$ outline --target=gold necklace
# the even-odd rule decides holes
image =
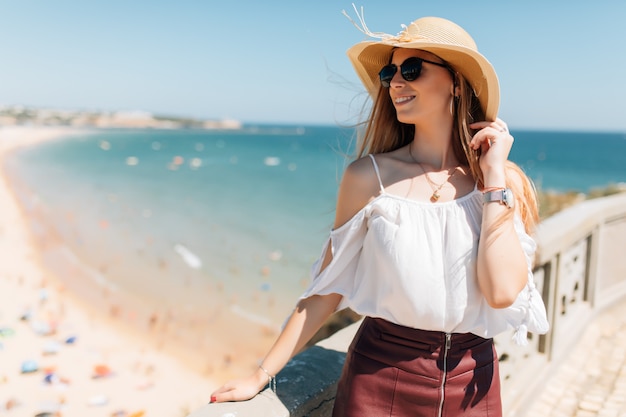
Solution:
[[[424,173],[427,180],[433,192],[429,200],[434,203],[438,201],[441,196],[439,192],[446,183],[454,176],[457,171],[458,167],[454,167],[454,171],[450,174],[444,182],[440,184],[438,184],[431,179],[428,173],[420,162],[416,160],[416,158],[412,154],[411,147],[409,144],[409,154],[411,158],[414,162],[418,164]]]

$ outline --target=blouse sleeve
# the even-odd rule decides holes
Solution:
[[[324,245],[320,256],[311,267],[310,275],[312,280],[307,290],[301,295],[300,300],[314,295],[325,295],[333,293],[337,293],[344,296],[337,309],[340,310],[350,306],[349,301],[355,290],[355,278],[363,243],[367,230],[365,210],[361,210],[345,224],[338,228],[331,231],[329,237]],[[321,271],[321,267],[328,249],[332,254],[332,261]]]
[[[515,229],[518,235],[524,252],[528,267],[528,277],[527,284],[518,295],[516,301],[510,306],[503,311],[504,317],[508,324],[515,329],[513,338],[517,345],[527,345],[527,331],[538,334],[545,334],[549,329],[546,310],[542,297],[535,285],[532,271],[534,256],[536,249],[536,243],[525,231],[523,223],[517,215],[514,221]]]

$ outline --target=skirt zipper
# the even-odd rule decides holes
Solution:
[[[451,333],[446,333],[445,336],[446,337],[444,350],[443,363],[443,375],[441,385],[440,387],[441,391],[441,398],[439,406],[438,417],[442,417],[443,408],[444,402],[445,390],[445,386],[447,375],[447,360],[448,352],[451,346]]]

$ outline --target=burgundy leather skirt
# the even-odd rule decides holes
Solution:
[[[394,324],[381,319],[365,318],[349,349],[339,383],[332,417],[381,417],[385,416],[430,417],[502,417],[502,411],[497,357],[492,339],[485,339],[469,333],[463,334],[418,330]]]

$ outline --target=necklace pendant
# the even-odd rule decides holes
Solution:
[[[440,195],[436,192],[434,192],[431,196],[430,201],[434,203],[435,202],[437,202],[440,197]]]

